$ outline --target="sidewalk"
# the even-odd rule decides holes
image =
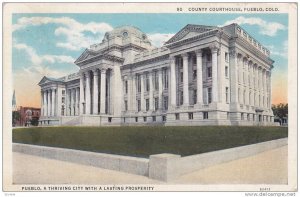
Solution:
[[[97,185],[106,184],[168,184],[160,181],[150,179],[147,177],[141,176],[115,171],[77,164],[34,156],[13,152],[13,180],[14,184],[93,184]],[[288,171],[287,168],[287,146],[285,146],[280,148],[261,153],[247,158],[237,160],[203,169],[189,174],[184,175],[168,183],[169,184],[255,184],[286,184]]]

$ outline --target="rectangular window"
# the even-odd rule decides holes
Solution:
[[[65,97],[62,97],[62,103],[65,103]]]
[[[164,99],[164,110],[167,110],[168,108],[168,96],[165,96]]]
[[[139,92],[140,94],[141,90],[141,76],[139,75],[137,75],[137,92]]]
[[[229,76],[228,71],[229,73],[228,69],[228,66],[225,66],[225,77],[228,77]]]
[[[168,74],[167,69],[163,69],[163,86],[165,90],[168,89]]]
[[[138,112],[141,111],[141,100],[137,100],[137,104]]]
[[[126,79],[125,84],[125,92],[127,95],[128,91],[128,81]]]
[[[212,101],[212,89],[210,88],[207,89],[208,95],[208,103],[211,103]]]
[[[125,111],[129,110],[128,109],[128,102],[129,101],[125,100]]]
[[[65,93],[65,90],[62,90],[62,94],[64,97]]]
[[[135,122],[138,122],[138,117],[135,117]]]
[[[241,120],[244,120],[244,113],[241,113]]]
[[[193,71],[193,80],[196,80],[197,78],[197,70],[195,68]]]
[[[180,80],[182,84],[183,81],[183,72],[181,70],[180,75]]]
[[[180,91],[180,105],[183,105],[183,91]]]
[[[162,121],[165,122],[166,120],[166,116],[162,116]]]
[[[149,99],[146,99],[146,111],[149,111]]]
[[[225,94],[226,99],[226,103],[229,103],[229,89],[230,88],[226,87]]]
[[[188,117],[190,121],[191,120],[193,119],[193,113],[188,113]]]
[[[149,92],[150,88],[149,78],[149,74],[147,72],[146,77],[146,91]]]
[[[212,67],[207,67],[207,78],[211,78],[212,76]]]
[[[203,112],[203,119],[208,119],[208,112]]]
[[[225,61],[228,62],[229,62],[229,57],[227,52],[225,52]]]
[[[147,117],[143,117],[144,122],[147,122]]]
[[[156,116],[152,116],[152,121],[155,122],[156,122]]]
[[[155,111],[158,110],[159,106],[159,102],[158,98],[155,98]]]
[[[154,73],[154,89],[157,90],[159,89],[159,82],[158,73],[156,70]]]
[[[247,114],[247,120],[250,121],[250,114]]]
[[[112,117],[108,117],[108,122],[111,123],[112,121]]]
[[[193,101],[195,105],[197,102],[197,90],[193,90]]]
[[[175,118],[176,120],[180,120],[180,118],[179,113],[175,113]]]

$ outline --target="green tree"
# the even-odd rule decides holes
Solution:
[[[12,114],[12,123],[14,127],[16,123],[16,122],[20,120],[21,116],[19,112],[17,111],[13,111]]]
[[[280,122],[281,125],[283,121],[284,116],[285,117],[288,117],[288,104],[286,103],[287,104],[281,103],[280,103],[276,105],[272,105],[272,109],[275,116],[279,118]]]

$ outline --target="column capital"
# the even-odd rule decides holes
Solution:
[[[198,56],[202,57],[202,53],[203,53],[202,49],[198,49],[195,51],[197,58]]]
[[[90,78],[90,70],[84,72],[86,77]]]
[[[98,70],[100,70],[98,68],[92,70],[94,77],[95,75],[98,76],[99,74]]]
[[[188,53],[184,53],[182,55],[181,53],[181,57],[184,59],[187,59],[188,57]]]
[[[103,68],[100,70],[101,74],[106,74],[107,70],[106,68]]]
[[[172,63],[175,64],[176,58],[175,56],[170,56],[169,58],[171,65]]]
[[[219,49],[219,47],[216,43],[212,43],[214,44],[209,45],[209,47],[212,53],[217,53]]]

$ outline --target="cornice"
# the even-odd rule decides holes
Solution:
[[[156,57],[149,59],[134,63],[125,65],[121,67],[121,70],[129,69],[131,68],[135,68],[139,66],[151,63],[158,62],[160,61],[169,59],[169,54],[165,54],[167,55],[164,55]]]
[[[249,43],[247,43],[242,39],[238,37],[235,37],[235,42],[239,44],[252,53],[261,60],[268,64],[268,65],[272,65],[274,62],[274,61],[265,55],[260,51],[253,46],[248,44]]]
[[[118,62],[122,63],[124,62],[124,58],[118,57],[113,55],[107,54],[99,54],[95,56],[88,59],[86,59],[76,63],[78,66],[82,66],[95,61],[104,59],[105,60],[115,61]]]
[[[210,36],[217,35],[218,32],[221,32],[217,29],[214,29],[206,32],[204,32],[199,35],[189,38],[182,40],[180,40],[176,42],[165,45],[166,47],[170,48],[174,48],[182,45],[187,44],[196,40]]]

